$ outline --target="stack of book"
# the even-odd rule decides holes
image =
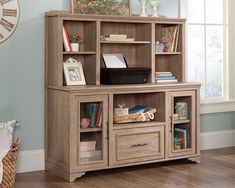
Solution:
[[[99,103],[89,103],[85,105],[83,111],[84,109],[84,113],[85,111],[84,117],[91,119],[90,120],[89,128],[100,127],[101,127],[102,123],[102,110],[103,106],[101,102]]]
[[[187,149],[191,148],[191,141],[190,128],[189,126],[181,125],[176,125],[174,128],[174,137],[175,145],[179,145],[180,147],[180,149]]]
[[[176,52],[177,50],[178,45],[179,29],[179,25],[174,25],[176,26],[163,26],[161,30],[161,43],[163,43],[165,45],[164,52]]]
[[[155,75],[155,79],[156,83],[162,83],[173,82],[177,82],[177,78],[176,80],[175,76],[173,76],[171,72],[156,72]]]
[[[132,42],[136,39],[132,38],[127,38],[127,35],[123,34],[111,34],[107,35],[102,35],[101,38],[102,41],[106,41],[121,42]]]

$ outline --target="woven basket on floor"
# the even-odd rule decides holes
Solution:
[[[12,145],[12,148],[4,158],[3,161],[3,177],[1,185],[0,183],[0,188],[12,188],[15,182],[16,166],[16,162],[19,148],[20,144],[20,142],[19,137],[16,142]]]

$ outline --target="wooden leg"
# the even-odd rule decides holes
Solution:
[[[70,174],[69,179],[66,179],[70,182],[74,182],[77,178],[83,177],[81,176],[85,175],[85,172],[79,172],[81,173],[76,173]]]
[[[200,162],[200,156],[195,156],[197,157],[190,157],[187,159],[193,162],[195,162],[199,164]]]

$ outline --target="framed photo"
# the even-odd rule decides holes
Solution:
[[[126,16],[130,16],[131,14],[131,6],[130,1],[132,0],[71,0],[72,13],[77,14],[96,14],[109,15]]]
[[[107,68],[127,68],[127,64],[123,55],[124,54],[119,53],[121,54],[102,54],[106,69]]]
[[[81,63],[76,61],[75,59],[71,58],[69,59],[63,63],[64,68],[64,72],[66,83],[66,85],[86,85],[86,83]]]

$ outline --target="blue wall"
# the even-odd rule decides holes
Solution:
[[[17,29],[10,39],[0,45],[0,117],[0,121],[5,121],[14,118],[21,122],[21,127],[17,128],[16,135],[21,137],[23,141],[21,150],[44,149],[44,15],[45,11],[54,10],[70,10],[70,0],[42,0],[37,2],[30,0],[20,0],[21,14],[20,22]],[[234,123],[235,119],[234,113],[223,113],[219,114],[203,115],[201,119],[202,125],[202,132],[218,130],[235,129]],[[179,0],[161,0],[159,14],[174,17],[178,17],[179,4]],[[140,8],[138,0],[133,0],[133,13],[138,13]],[[149,12],[151,12],[150,6],[148,5]]]

